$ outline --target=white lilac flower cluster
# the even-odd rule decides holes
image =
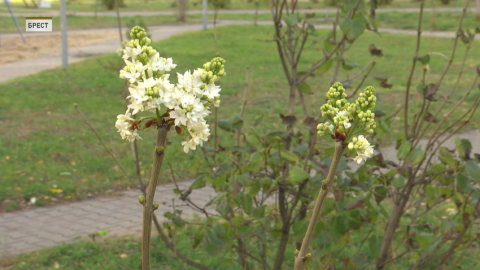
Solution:
[[[195,150],[197,145],[203,146],[203,141],[207,141],[210,134],[209,126],[204,118],[209,114],[211,105],[218,107],[220,103],[220,87],[215,84],[221,76],[226,76],[224,68],[225,60],[218,57],[192,72],[188,71],[183,74],[178,74],[178,81],[176,85],[170,83],[169,78],[170,74],[165,74],[176,67],[171,58],[160,57],[159,53],[150,46],[151,41],[143,28],[135,26],[130,33],[131,39],[123,51],[123,58],[126,65],[120,72],[120,78],[128,80],[130,84],[129,89],[130,96],[128,96],[130,103],[125,114],[117,116],[116,126],[122,138],[131,141],[142,138],[138,135],[139,124],[131,117],[139,112],[145,111],[156,112],[157,117],[145,117],[145,119],[156,118],[160,125],[159,112],[162,108],[168,112],[164,115],[170,116],[175,126],[187,131],[188,139],[182,142],[184,151],[188,153],[190,149]]]
[[[346,99],[345,90],[341,83],[336,82],[327,93],[328,102],[321,107],[322,116],[328,120],[317,126],[319,136],[329,135],[333,138],[348,142],[348,148],[356,151],[357,155],[354,159],[359,164],[373,155],[373,147],[364,136],[358,134],[365,133],[373,133],[373,129],[376,127],[375,118],[375,114],[370,110],[374,109],[376,102],[375,92],[374,88],[370,86],[365,89],[363,93],[360,93],[358,99],[353,103],[349,103]],[[359,135],[358,138],[354,136]]]

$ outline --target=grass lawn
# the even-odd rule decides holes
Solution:
[[[128,142],[121,140],[114,127],[116,115],[124,113],[123,81],[118,78],[118,71],[121,66],[120,58],[113,53],[74,64],[66,71],[56,69],[20,78],[1,84],[0,107],[0,201],[2,209],[9,211],[25,207],[25,201],[35,195],[38,205],[45,205],[61,201],[80,199],[99,194],[114,194],[117,190],[132,187],[78,115],[72,104],[77,103],[96,128],[105,141],[133,176],[133,169]],[[265,130],[282,126],[278,113],[286,113],[286,86],[274,43],[258,40],[270,38],[273,34],[272,26],[228,26],[218,28],[218,38],[221,56],[227,60],[227,77],[222,79],[222,105],[219,110],[219,118],[226,118],[239,111],[244,85],[245,67],[250,66],[254,71],[254,83],[245,114],[245,124],[247,129],[253,118],[261,114],[265,115]],[[372,75],[388,77],[393,89],[378,88],[378,82],[369,76],[364,85],[376,85],[379,99],[378,107],[390,113],[400,106],[399,100],[403,100],[406,79],[411,63],[415,41],[414,36],[365,33],[345,56],[345,61],[363,66],[372,59],[367,52],[371,42],[384,51],[385,56],[379,59]],[[176,71],[180,72],[197,67],[215,56],[212,30],[184,34],[153,44],[163,56],[172,57],[178,65]],[[173,131],[168,138],[167,160],[171,162],[179,178],[188,178],[187,166],[194,153],[184,154],[181,150],[180,139]],[[319,107],[329,86],[332,70],[326,73],[307,80],[315,93],[307,98],[310,111],[315,115],[319,115]],[[472,82],[477,62],[480,57],[480,46],[473,46],[471,55],[467,58],[463,78],[452,99],[456,101]],[[139,143],[144,177],[149,174],[152,150],[155,133],[149,130],[141,135],[145,139]],[[438,52],[448,55],[453,41],[448,39],[425,38],[422,43],[420,55],[430,52]],[[435,54],[431,60],[426,82],[437,80],[447,60]],[[305,64],[299,66],[300,72],[322,56],[321,42],[307,49],[303,58]],[[455,83],[456,73],[449,74],[439,92],[444,92]],[[452,73],[459,70],[458,60],[466,48],[460,44],[455,61],[451,68]],[[417,95],[415,89],[421,77],[421,66],[415,72],[412,94]],[[170,181],[170,172],[163,168],[160,182]],[[339,80],[358,71],[354,69],[340,72]],[[393,133],[402,129],[400,120],[394,124]],[[385,137],[385,141],[391,141],[395,135]],[[480,117],[478,113],[473,120],[479,123]],[[417,106],[413,99],[410,109]],[[448,103],[446,108],[452,107],[452,103]],[[323,35],[327,31],[317,31]],[[459,113],[467,109],[460,108]]]
[[[413,29],[417,28],[419,12],[408,13],[402,12],[381,12],[377,14],[377,21],[378,27],[383,28]],[[423,30],[450,31],[457,31],[460,12],[437,12],[434,17],[433,12],[425,12],[422,22]],[[95,20],[92,13],[92,17],[69,15],[67,21],[69,30],[84,29],[113,28],[117,27],[117,17],[99,16]],[[141,20],[148,26],[165,25],[179,24],[174,15],[158,15],[154,16],[122,16],[122,25],[124,26],[133,20],[137,22]],[[253,24],[254,14],[228,14],[219,12],[217,19],[240,20],[250,20]],[[3,33],[17,33],[13,20],[6,18],[0,21],[0,28]],[[315,18],[311,19],[311,23],[320,24],[332,24],[335,18],[333,14],[327,15],[319,13]],[[476,20],[474,14],[467,14],[463,24],[465,29],[471,28],[480,27],[480,21]],[[187,23],[202,23],[202,14],[193,14],[187,16]],[[53,17],[53,31],[60,31],[60,17]],[[258,20],[271,20],[271,13],[258,14]],[[24,25],[25,17],[16,16],[20,25]],[[209,15],[210,21],[214,20],[211,12]]]
[[[123,2],[127,5],[119,10],[132,11],[139,11],[143,10],[147,11],[158,10],[175,10],[175,1],[171,0],[166,0],[132,1],[126,0]],[[302,9],[310,9],[333,8],[328,3],[336,2],[333,0],[317,1],[301,0],[297,2],[297,6]],[[75,9],[77,11],[95,11],[95,0],[86,1],[79,0],[75,6],[75,1],[67,1],[67,10],[72,11]],[[418,7],[418,1],[406,0],[394,0],[388,5],[383,5],[378,8],[401,8]],[[255,9],[254,1],[252,0],[243,1],[237,0],[232,0],[229,9],[235,10],[237,9],[250,10]],[[425,6],[428,8],[433,6],[438,7],[463,7],[465,0],[457,2],[457,1],[450,0],[446,6],[439,1],[426,1]],[[202,10],[202,0],[191,0],[189,3],[189,10]],[[25,9],[25,5],[20,1],[15,1],[11,6],[16,10]],[[260,1],[260,9],[269,9],[268,1]],[[52,10],[59,10],[59,1],[52,1]],[[98,6],[98,11],[109,11],[104,5],[100,4]],[[475,7],[475,1],[470,1],[470,6]],[[32,12],[39,10],[31,8]],[[4,7],[3,2],[0,7]]]

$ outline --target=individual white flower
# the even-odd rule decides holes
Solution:
[[[136,46],[138,47],[136,48],[127,47],[123,50],[124,54],[122,58],[125,60],[129,59],[135,60],[137,55],[138,56],[141,52],[141,50],[140,46]]]
[[[202,124],[198,124],[191,126],[191,127],[188,131],[192,139],[182,142],[184,152],[187,153],[191,150],[195,150],[197,146],[203,146],[203,142],[208,140],[208,138],[210,134],[209,126],[205,123],[200,123]]]
[[[358,138],[354,137],[352,138],[352,142],[348,143],[348,148],[356,150],[357,155],[354,159],[354,162],[355,161],[359,164],[363,161],[365,161],[373,155],[373,147],[363,135],[359,135]]]
[[[212,83],[213,84],[210,84],[206,85],[204,91],[204,95],[210,99],[215,99],[213,98],[218,97],[220,96],[219,92],[221,91],[221,88]]]
[[[178,76],[178,86],[179,88],[183,88],[186,92],[201,92],[201,87],[203,83],[200,77],[194,75],[189,72],[191,71],[186,71],[183,75],[177,72]]]
[[[117,116],[117,120],[115,124],[116,127],[122,138],[126,140],[133,141],[136,139],[142,139],[139,135],[137,130],[131,128],[132,126],[132,121],[135,119],[131,118],[131,113],[127,110],[126,114],[121,114]]]
[[[138,66],[131,64],[133,65],[126,66],[129,67],[129,71],[123,70],[123,68],[120,72],[120,78],[124,79],[128,79],[131,84],[135,83],[137,80],[138,79],[140,78],[141,74],[140,70],[136,67]]]
[[[170,117],[175,119],[175,125],[178,126],[181,124],[182,125],[186,126],[187,124],[188,118],[185,111],[181,108],[178,106],[176,106],[174,110],[170,112]]]

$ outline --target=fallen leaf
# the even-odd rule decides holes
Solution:
[[[21,191],[23,189],[21,187],[17,187],[15,188],[17,191]]]
[[[378,48],[373,44],[370,44],[369,49],[369,50],[371,54],[372,55],[379,56],[383,56],[382,50]]]
[[[10,160],[10,157],[9,156],[5,156],[6,161],[7,160]]]
[[[88,179],[82,179],[83,182],[88,182],[90,180]]]
[[[60,265],[56,260],[53,265],[53,266],[55,269],[59,269],[60,267]]]
[[[61,189],[56,188],[53,188],[49,189],[50,192],[55,193],[61,193],[64,191]]]
[[[129,256],[127,254],[123,253],[118,256],[121,258],[126,258]]]
[[[281,120],[282,118],[282,123],[286,125],[293,125],[296,121],[296,117],[292,115],[285,116],[282,114],[280,114]]]
[[[36,163],[41,164],[45,163],[44,162],[44,160],[40,160]]]

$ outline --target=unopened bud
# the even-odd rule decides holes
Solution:
[[[311,253],[307,253],[304,258],[305,261],[309,260],[310,258],[311,260]]]
[[[157,154],[162,154],[164,151],[164,147],[162,146],[157,146],[155,150]]]
[[[141,195],[138,197],[138,199],[140,204],[145,205],[145,197]]]
[[[156,201],[153,205],[153,210],[157,210],[159,207],[159,203],[157,202]]]

